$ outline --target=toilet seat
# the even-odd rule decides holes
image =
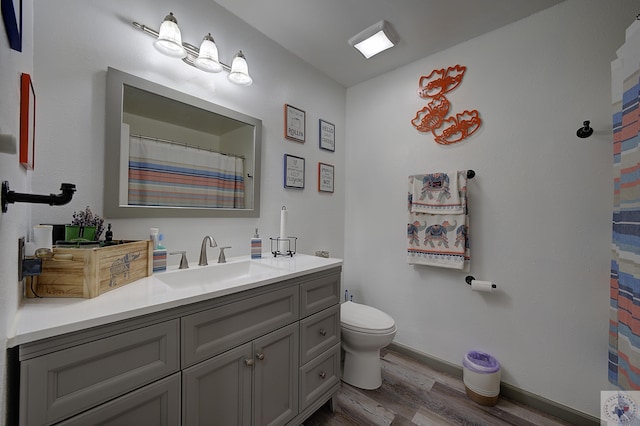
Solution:
[[[345,329],[351,330],[357,332],[369,334],[387,334],[396,331],[395,322],[391,316],[373,307],[348,301],[341,305],[341,326]]]

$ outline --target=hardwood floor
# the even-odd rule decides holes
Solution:
[[[466,395],[462,380],[434,370],[405,355],[386,349],[381,350],[383,385],[377,390],[364,390],[353,387],[343,382],[337,396],[334,400],[334,412],[327,404],[320,409],[304,422],[304,426],[334,425],[339,426],[364,425],[368,426],[381,425],[407,426],[412,425],[485,425],[489,426],[508,425],[527,426],[531,425],[548,426],[570,424],[533,409],[501,397],[496,405],[492,407],[482,406],[470,400]]]

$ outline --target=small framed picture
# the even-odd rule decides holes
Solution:
[[[21,75],[20,104],[20,143],[19,160],[22,166],[29,170],[34,170],[35,133],[35,120],[36,102],[35,93],[31,78],[29,74],[24,73]]]
[[[22,0],[1,0],[0,4],[2,16],[7,36],[9,41],[9,45],[11,49],[21,52],[22,50]]]
[[[284,188],[291,188],[304,189],[305,183],[305,159],[301,157],[285,154],[284,157]]]
[[[318,162],[318,192],[325,192],[334,193],[334,166],[329,164]]]
[[[322,149],[334,152],[335,150],[335,125],[322,119],[319,119],[319,147]]]
[[[290,105],[286,104],[284,105],[285,123],[285,138],[291,140],[304,143],[305,141],[305,111],[299,109]]]

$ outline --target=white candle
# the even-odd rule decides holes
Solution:
[[[279,251],[282,252],[286,252],[290,249],[289,244],[287,238],[287,229],[286,231],[287,226],[288,212],[285,205],[281,208],[280,229],[279,238],[284,241],[280,241],[279,246],[280,244]]]

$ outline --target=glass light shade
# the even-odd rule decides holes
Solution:
[[[182,45],[181,33],[176,20],[172,13],[170,14],[166,16],[160,27],[158,39],[154,41],[154,47],[160,52],[170,57],[183,58],[188,54]]]
[[[230,72],[228,76],[228,80],[235,84],[244,86],[248,86],[252,84],[252,79],[249,75],[247,62],[241,50],[235,56],[232,63]]]
[[[386,21],[382,20],[360,32],[348,41],[349,45],[355,47],[364,57],[368,59],[377,54],[396,45],[399,41],[398,35]]]
[[[210,33],[204,37],[199,50],[199,55],[194,61],[195,66],[203,71],[215,73],[222,71],[223,68],[219,62],[218,50],[214,40]]]
[[[366,39],[354,45],[354,47],[360,51],[367,59],[381,52],[394,46],[394,45],[389,39],[386,35],[384,31],[379,31],[367,39]]]

